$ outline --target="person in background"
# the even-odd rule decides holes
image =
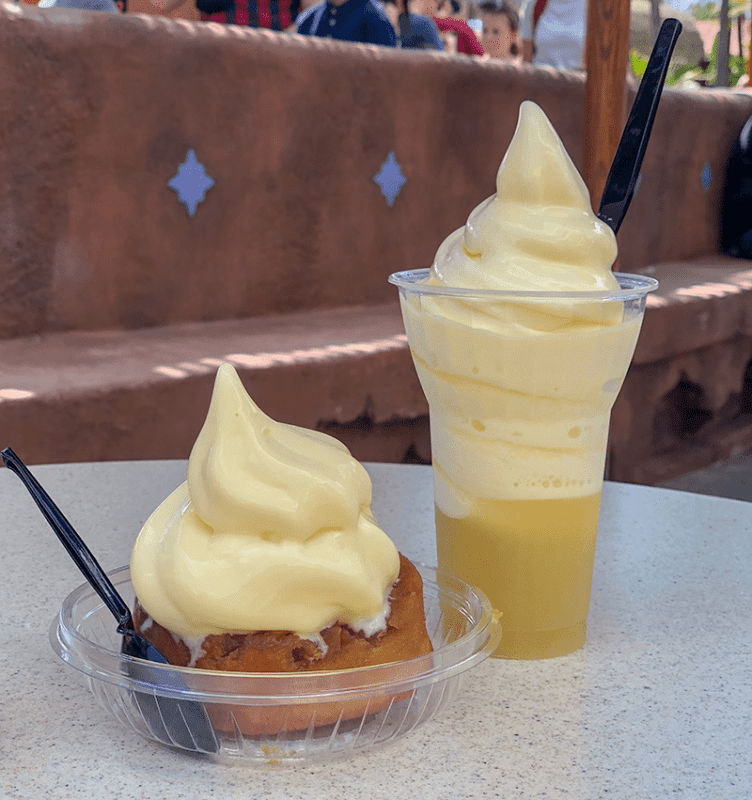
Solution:
[[[109,13],[121,13],[114,0],[40,0],[36,7],[43,8],[68,9],[72,9],[96,11],[103,11]]]
[[[479,4],[473,0],[449,0],[452,12],[449,16],[462,19],[466,21],[478,40],[480,41],[482,37],[482,22],[480,18]]]
[[[456,38],[456,52],[468,55],[483,56],[484,52],[482,45],[468,24],[466,20],[461,17],[461,7],[455,0],[412,0],[412,11],[416,13],[431,17],[442,34],[453,34]],[[449,16],[454,13],[458,16]]]
[[[483,0],[480,5],[480,17],[483,27],[481,42],[485,52],[489,57],[504,59],[517,58],[520,53],[519,36],[519,15],[515,7],[506,0]]]
[[[378,0],[323,0],[300,14],[296,22],[297,30],[299,34],[331,38],[352,42],[367,43],[395,47],[397,43],[395,31],[383,8]]]
[[[721,244],[723,252],[727,255],[735,258],[752,259],[752,116],[743,125],[738,136],[728,162],[726,172],[726,178],[721,207]]]
[[[400,38],[400,46],[404,49],[419,49],[444,51],[445,47],[435,23],[431,18],[420,14],[412,13],[409,8],[410,0],[387,0],[385,10],[393,25],[397,28]],[[389,9],[396,8],[396,17]]]
[[[575,70],[584,68],[584,45],[586,21],[587,0],[525,0],[521,13],[522,19],[520,30],[523,48],[523,60],[538,65],[549,65],[559,69],[571,69]]]
[[[202,15],[202,20],[270,29],[280,31],[286,30],[292,26],[301,7],[301,0],[196,0],[196,5]],[[163,12],[168,12],[183,4],[186,0],[150,0],[153,6]]]

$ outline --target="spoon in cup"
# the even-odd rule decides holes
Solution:
[[[670,18],[664,21],[657,37],[613,160],[601,199],[598,217],[617,233],[633,196],[660,99],[671,56],[682,27],[678,20]]]

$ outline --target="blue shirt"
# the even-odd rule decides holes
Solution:
[[[119,9],[113,0],[40,0],[38,7],[43,8],[74,9],[94,11],[101,11],[113,13],[119,13]]]
[[[296,21],[299,34],[333,38],[346,41],[375,44],[396,47],[396,36],[394,30],[378,0],[348,0],[340,6],[334,5],[325,0],[299,15]]]
[[[431,18],[422,15],[410,13],[399,14],[399,23],[401,42],[401,47],[407,49],[425,49],[444,50],[444,44],[440,37],[437,26]]]

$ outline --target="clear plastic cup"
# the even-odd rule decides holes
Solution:
[[[399,288],[404,324],[417,372],[429,404],[434,475],[438,567],[481,589],[501,616],[502,640],[494,656],[531,660],[566,655],[584,645],[611,409],[629,367],[643,318],[647,294],[657,288],[657,281],[643,276],[616,274],[619,291],[558,293],[456,289],[427,284],[429,269],[392,274],[389,280]]]

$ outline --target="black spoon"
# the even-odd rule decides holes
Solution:
[[[601,200],[598,217],[617,233],[632,199],[662,92],[671,55],[683,26],[677,19],[669,18],[663,22],[641,81],[624,130],[613,160]]]
[[[137,659],[162,664],[170,664],[163,655],[134,629],[131,612],[86,545],[54,502],[11,448],[5,448],[0,454],[5,465],[20,478],[44,516],[75,563],[118,622],[117,631],[123,636],[122,652]],[[168,697],[134,691],[135,698],[144,719],[155,738],[166,744],[201,753],[217,753],[219,749],[218,738],[202,704],[197,701],[179,700]],[[153,684],[153,670],[135,661],[128,660],[124,666],[133,681]],[[177,674],[160,672],[159,679],[165,689],[188,690]]]

